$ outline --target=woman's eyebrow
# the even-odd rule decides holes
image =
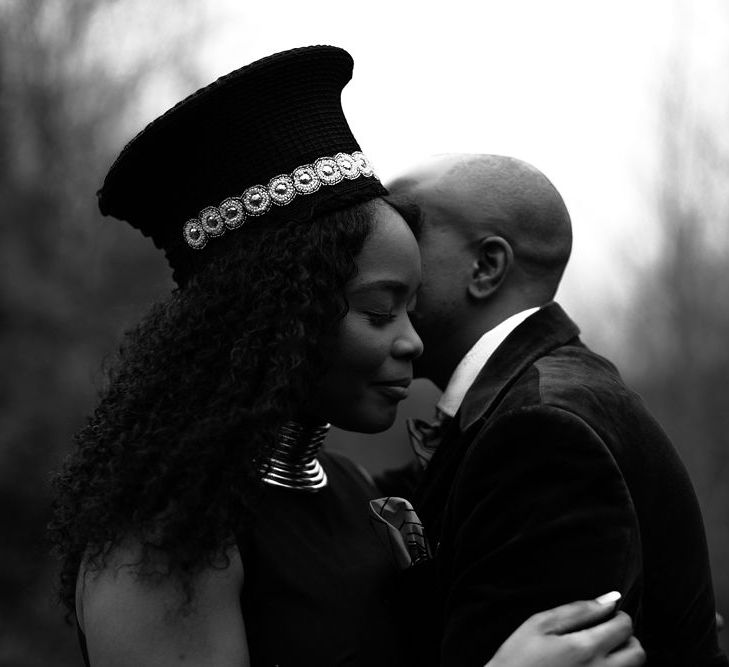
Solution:
[[[376,280],[359,283],[352,287],[351,293],[355,294],[368,291],[375,291],[380,290],[387,291],[391,291],[397,294],[400,293],[408,293],[412,287],[404,282],[392,279],[379,279],[381,280]]]

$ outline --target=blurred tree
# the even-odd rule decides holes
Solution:
[[[167,272],[157,253],[122,224],[102,222],[93,197],[123,140],[142,119],[138,109],[148,99],[169,104],[196,87],[199,79],[188,45],[204,27],[192,2],[143,2],[131,0],[0,0],[0,200],[2,204],[0,259],[0,364],[4,380],[0,385],[0,579],[0,665],[22,666],[79,664],[73,631],[61,624],[61,611],[53,605],[53,565],[46,555],[44,532],[49,514],[49,471],[58,466],[95,398],[94,379],[100,360],[118,338],[121,330],[137,319],[153,294],[169,290]]]
[[[726,123],[729,101],[726,86],[719,91],[705,89],[701,74],[693,65],[691,46],[679,41],[666,70],[669,74],[660,98],[659,186],[657,204],[659,225],[655,236],[645,234],[658,244],[657,263],[642,271],[641,292],[632,305],[633,332],[627,346],[631,351],[631,378],[674,441],[690,473],[702,507],[710,550],[719,611],[729,612],[729,343],[729,193],[725,185],[729,176],[729,151]],[[725,34],[729,34],[729,14],[724,6],[724,14],[712,15],[712,21],[724,21]],[[729,58],[729,49],[723,55],[718,71],[725,71]],[[725,629],[723,634],[724,648],[729,648]],[[685,38],[689,33],[685,24],[680,27]]]

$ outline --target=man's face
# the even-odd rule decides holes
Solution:
[[[424,353],[415,361],[415,375],[421,377],[433,376],[432,371],[438,364],[438,356],[448,347],[461,319],[467,296],[468,277],[470,272],[469,265],[468,244],[453,224],[448,224],[446,211],[429,204],[427,200],[418,201],[422,215],[422,226],[418,240],[421,254],[423,275],[413,319],[414,324],[423,341]]]
[[[473,227],[466,222],[475,214],[468,207],[469,198],[465,192],[459,175],[451,176],[450,171],[463,159],[457,156],[446,156],[422,165],[389,185],[393,203],[418,227],[418,243],[422,257],[423,280],[412,321],[423,341],[425,351],[415,362],[414,369],[416,377],[427,377],[438,384],[446,381],[463,352],[461,336],[464,325],[469,318],[468,286],[475,267],[477,243],[469,242],[469,230]]]

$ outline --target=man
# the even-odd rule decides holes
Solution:
[[[424,279],[414,318],[426,349],[415,370],[445,391],[437,407],[444,422],[439,430],[421,433],[421,453],[427,459],[437,443],[414,503],[434,545],[442,628],[441,665],[484,665],[504,639],[530,614],[550,606],[616,589],[623,593],[623,609],[631,614],[651,665],[729,665],[717,647],[713,595],[702,519],[690,481],[672,445],[636,395],[625,386],[613,365],[581,344],[578,328],[553,300],[571,250],[571,220],[560,195],[544,175],[526,163],[508,157],[459,155],[438,158],[390,184],[391,201],[412,225],[421,247]]]

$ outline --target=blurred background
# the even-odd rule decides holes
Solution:
[[[71,448],[72,437],[94,405],[103,378],[101,369],[125,330],[173,287],[163,257],[135,231],[96,212],[95,193],[118,150],[144,125],[188,93],[228,71],[270,53],[304,44],[329,43],[345,47],[355,58],[355,75],[344,95],[345,110],[355,134],[385,181],[418,159],[440,152],[484,152],[514,155],[537,165],[562,192],[572,215],[576,243],[559,299],[582,328],[587,343],[614,361],[670,434],[691,474],[705,518],[719,610],[729,612],[729,124],[729,5],[721,0],[609,0],[394,2],[334,2],[280,0],[270,4],[219,0],[0,0],[0,585],[0,666],[80,665],[74,632],[54,602],[54,566],[43,539],[49,515],[49,477]],[[329,445],[349,454],[374,471],[402,462],[409,455],[401,418],[389,433],[376,437],[334,433]],[[428,383],[419,383],[401,414],[429,416],[439,393]]]

